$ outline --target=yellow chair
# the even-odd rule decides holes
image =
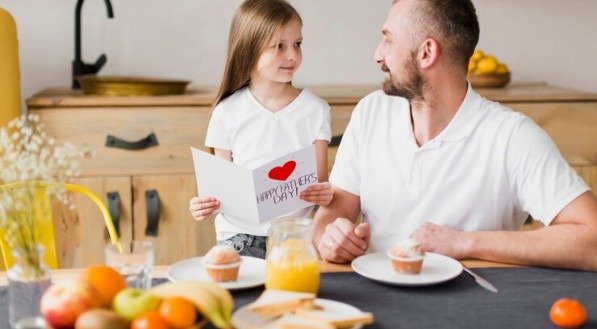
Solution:
[[[23,182],[10,183],[0,186],[3,191],[14,189],[27,188],[33,186],[35,189],[35,202],[33,212],[35,220],[35,230],[42,233],[37,237],[40,243],[44,248],[44,259],[46,263],[50,268],[54,269],[58,268],[58,263],[55,246],[51,199],[45,190],[52,184],[61,184],[41,181]],[[66,191],[79,193],[91,199],[98,207],[102,214],[111,239],[111,243],[116,244],[120,250],[121,248],[119,240],[109,212],[102,200],[93,192],[85,187],[79,185],[67,183],[63,185]],[[10,268],[13,263],[13,258],[10,250],[3,237],[3,232],[0,232],[0,247],[6,268]]]
[[[20,78],[18,52],[18,46],[16,28],[15,22],[11,15],[5,10],[0,7],[0,126],[3,126],[11,120],[20,114]]]

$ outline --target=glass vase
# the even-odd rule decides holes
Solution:
[[[44,261],[43,255],[44,249],[40,246],[36,246],[28,249],[22,248],[13,248],[12,253],[14,260],[14,264],[7,272],[8,281],[9,303],[9,322],[12,329],[23,329],[46,328],[45,322],[40,311],[40,301],[43,294],[51,284],[50,271]]]

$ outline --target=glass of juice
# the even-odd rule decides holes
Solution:
[[[267,245],[266,264],[266,276],[265,283],[266,289],[273,289],[317,293],[319,287],[320,275],[317,254],[312,242],[313,228],[312,220],[308,218],[280,218],[272,221]]]

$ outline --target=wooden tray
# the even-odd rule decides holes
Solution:
[[[143,77],[128,77],[106,76],[84,75],[77,78],[81,85],[84,94],[100,95],[123,96],[163,95],[172,95],[184,93],[186,88],[190,81],[162,79]]]
[[[468,73],[468,79],[473,87],[482,88],[500,88],[506,86],[510,81],[510,72],[503,74],[491,73],[493,74],[478,74]]]

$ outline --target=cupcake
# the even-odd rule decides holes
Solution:
[[[241,258],[238,252],[231,245],[216,245],[210,249],[206,255],[202,259],[202,263],[207,272],[208,276],[214,281],[218,282],[237,281],[239,270],[241,263]]]
[[[423,261],[425,254],[417,240],[408,238],[399,242],[386,252],[391,261],[393,268],[397,273],[408,274],[418,274],[421,272]]]

